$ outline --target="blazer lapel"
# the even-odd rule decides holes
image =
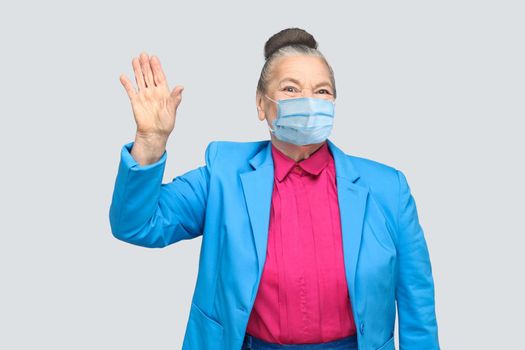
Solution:
[[[264,147],[249,160],[249,162],[253,169],[247,172],[239,174],[241,181],[255,243],[258,262],[258,280],[260,280],[266,255],[268,236],[271,202],[274,180],[274,170],[273,161],[271,153],[271,141],[268,140]]]
[[[356,184],[356,182],[360,177],[359,173],[352,163],[350,158],[329,139],[327,141],[334,158],[336,173],[336,179],[340,214],[345,268],[347,282],[351,296],[355,301],[355,281],[356,271],[363,228],[364,217],[369,190],[368,187]]]
[[[341,223],[344,258],[346,277],[352,298],[355,298],[355,275],[361,240],[364,216],[369,189],[355,183],[360,176],[349,157],[329,139],[327,141],[335,162],[337,188]],[[258,262],[258,280],[260,280],[266,256],[271,203],[274,181],[274,165],[271,153],[271,141],[270,140],[248,161],[253,169],[240,174],[241,181],[255,243]]]

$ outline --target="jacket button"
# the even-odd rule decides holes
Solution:
[[[364,332],[364,323],[361,323],[360,326],[360,332],[363,336]]]

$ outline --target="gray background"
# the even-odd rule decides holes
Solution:
[[[442,349],[506,349],[522,346],[524,302],[523,267],[524,163],[524,7],[520,1],[454,1],[340,2],[301,1],[221,2],[95,1],[82,3],[51,1],[7,2],[0,4],[1,66],[1,138],[0,349],[180,349],[196,278],[201,237],[159,249],[140,248],[116,240],[110,233],[108,212],[122,145],[134,139],[135,124],[127,94],[117,78],[123,72],[135,82],[130,60],[143,50],[160,57],[172,89],[177,83],[185,86],[174,132],[169,141],[164,182],[204,163],[204,147],[212,140],[258,140],[270,138],[266,124],[256,119],[255,88],[263,63],[263,44],[272,34],[293,25],[310,31],[334,68],[338,93],[335,124],[331,139],[347,153],[394,165],[405,173],[412,188],[429,247],[436,286],[436,309]]]

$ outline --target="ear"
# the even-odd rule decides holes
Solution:
[[[257,92],[256,95],[256,106],[258,115],[258,119],[262,121],[265,119],[265,114],[264,101],[261,95]]]

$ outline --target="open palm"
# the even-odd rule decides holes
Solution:
[[[154,56],[149,57],[146,52],[142,52],[138,58],[134,57],[132,62],[137,88],[136,90],[126,75],[121,74],[119,78],[126,91],[131,102],[134,116],[137,126],[137,135],[149,137],[151,136],[167,138],[174,128],[177,109],[182,99],[183,86],[178,85],[170,92],[165,75],[163,71],[158,57]]]

